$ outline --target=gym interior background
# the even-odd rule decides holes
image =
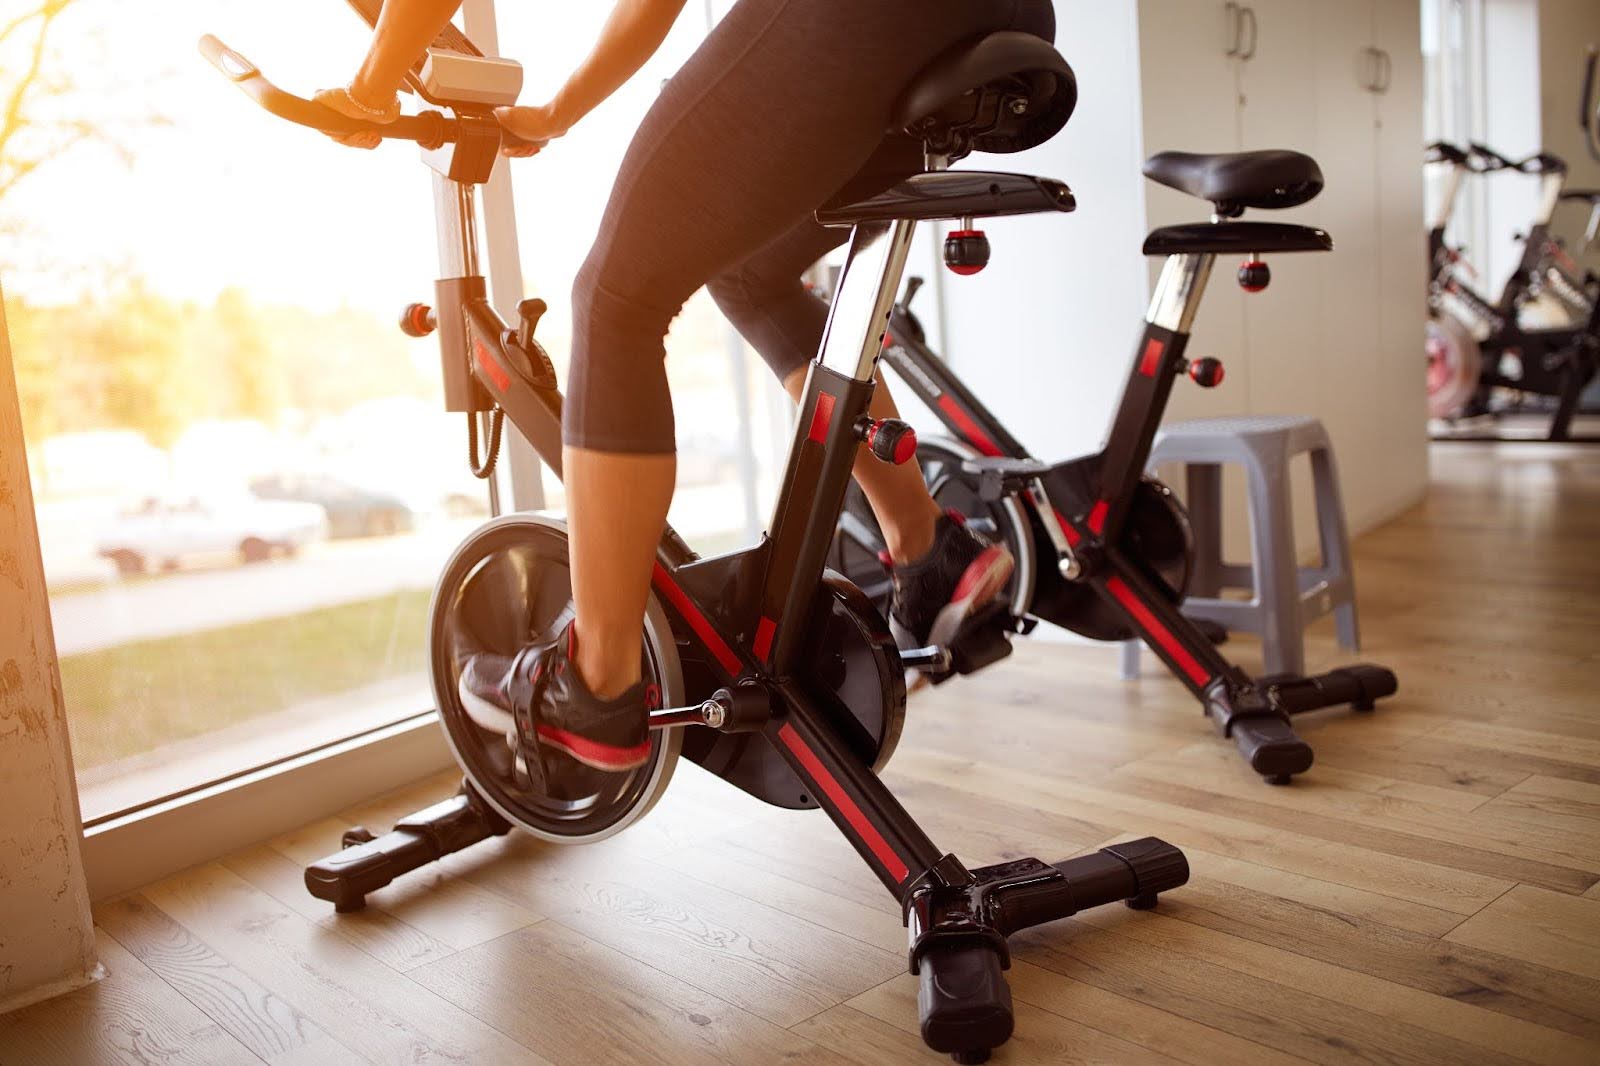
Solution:
[[[436,270],[427,181],[399,146],[358,154],[252,112],[194,52],[202,32],[236,44],[297,91],[341,80],[368,31],[338,3],[171,0],[160,11],[106,0],[6,0],[0,17],[0,1062],[697,1061],[926,1061],[897,915],[821,815],[775,812],[691,767],[637,829],[585,850],[496,840],[380,892],[362,914],[339,916],[304,892],[298,867],[336,848],[346,825],[385,826],[455,787],[428,683],[426,624],[432,581],[456,542],[496,511],[562,507],[561,485],[513,433],[492,483],[470,476],[459,416],[444,413],[436,347],[393,328],[401,304],[429,297]],[[1296,148],[1321,163],[1325,192],[1273,218],[1327,229],[1333,254],[1273,257],[1269,289],[1246,294],[1219,261],[1189,349],[1226,366],[1220,387],[1175,389],[1167,419],[1312,415],[1331,437],[1355,559],[1364,658],[1394,669],[1400,690],[1370,715],[1331,709],[1297,720],[1318,761],[1289,787],[1262,785],[1150,654],[1134,679],[1118,678],[1118,649],[1043,628],[988,670],[912,696],[900,752],[884,774],[907,805],[984,863],[1157,833],[1186,851],[1193,876],[1154,912],[1105,912],[1035,930],[1013,942],[1018,1032],[996,1061],[1595,1061],[1600,1055],[1600,632],[1600,464],[1594,444],[1460,440],[1427,414],[1427,228],[1446,184],[1424,145],[1483,143],[1514,162],[1544,151],[1567,162],[1567,189],[1600,189],[1600,150],[1579,118],[1586,55],[1600,43],[1595,0],[1058,1],[1058,48],[1078,75],[1081,104],[1061,135],[1012,159],[963,164],[1051,176],[1073,187],[1075,214],[989,220],[992,263],[973,278],[944,271],[936,227],[924,226],[910,257],[926,338],[1036,456],[1084,455],[1106,439],[1160,264],[1138,253],[1152,227],[1204,220],[1204,204],[1139,177],[1154,152]],[[483,195],[484,251],[502,308],[529,294],[551,299],[540,335],[564,378],[569,292],[630,133],[656,92],[730,4],[693,2],[643,74],[536,160],[500,168]],[[672,524],[706,554],[752,542],[764,527],[791,442],[792,405],[702,292],[684,310],[667,341],[681,457]],[[466,2],[468,35],[524,64],[526,103],[547,95],[593,38],[609,5]],[[1467,175],[1448,232],[1490,294],[1518,269],[1541,183],[1513,172]],[[1600,270],[1587,201],[1563,200],[1550,223],[1573,277]],[[1225,555],[1250,557],[1252,518],[1244,479],[1228,472],[1219,522]],[[1292,466],[1295,543],[1317,543],[1309,462]],[[1307,662],[1324,671],[1350,660],[1326,618],[1305,632]],[[1254,672],[1263,667],[1258,639],[1235,632],[1222,650]],[[1483,423],[1538,424],[1549,411],[1536,400]],[[1600,393],[1589,390],[1574,426],[1595,433]]]

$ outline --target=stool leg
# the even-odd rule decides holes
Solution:
[[[1119,654],[1119,679],[1124,680],[1135,680],[1140,676],[1141,654],[1141,643],[1138,639],[1120,641]]]
[[[1222,496],[1221,492],[1222,470],[1218,463],[1189,463],[1186,468],[1186,485],[1187,505],[1195,541],[1194,568],[1190,583],[1189,595],[1201,598],[1214,598],[1220,595],[1222,587],[1222,525],[1221,518]]]
[[[1301,676],[1305,674],[1298,573],[1288,466],[1283,456],[1256,455],[1249,468],[1252,548],[1265,673]]]
[[[1352,562],[1337,470],[1331,447],[1324,446],[1311,451],[1311,459],[1319,535],[1326,577],[1336,597],[1334,613],[1338,643],[1343,648],[1351,652],[1359,651],[1359,633]]]

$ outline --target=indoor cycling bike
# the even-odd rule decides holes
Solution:
[[[1223,365],[1216,359],[1185,360],[1190,327],[1217,255],[1244,254],[1238,282],[1250,292],[1265,288],[1271,278],[1261,253],[1330,250],[1328,234],[1303,226],[1251,221],[1168,227],[1149,234],[1143,253],[1166,257],[1108,441],[1099,453],[1054,464],[1039,463],[930,348],[910,303],[921,282],[914,278],[892,313],[883,359],[948,430],[950,437],[920,440],[916,454],[935,499],[1002,539],[1018,562],[998,608],[959,651],[951,670],[931,675],[935,683],[1002,655],[1012,632],[1030,632],[1041,619],[1099,641],[1142,639],[1199,700],[1206,713],[1264,778],[1280,785],[1311,766],[1313,751],[1293,730],[1290,715],[1345,703],[1366,711],[1398,688],[1392,672],[1362,663],[1317,676],[1253,679],[1216,651],[1214,632],[1180,613],[1194,554],[1187,514],[1170,489],[1145,473],[1151,447],[1175,380],[1184,375],[1207,389],[1223,381]],[[1148,160],[1144,173],[1161,183],[1214,202],[1217,219],[1235,218],[1246,208],[1288,208],[1310,200],[1322,189],[1321,171],[1309,157],[1291,152],[1256,152],[1210,157],[1167,152]],[[891,590],[881,534],[863,495],[854,490],[842,515],[832,563],[887,608]],[[946,264],[962,273],[983,264],[968,254],[976,237],[968,228],[946,244]]]
[[[1449,425],[1466,418],[1498,414],[1496,390],[1507,390],[1519,397],[1538,396],[1555,400],[1544,441],[1597,440],[1572,436],[1571,427],[1583,393],[1600,369],[1600,282],[1591,275],[1577,277],[1577,268],[1548,230],[1557,205],[1564,201],[1589,204],[1591,237],[1600,218],[1600,191],[1564,189],[1568,167],[1559,157],[1543,152],[1515,162],[1478,143],[1464,150],[1440,141],[1427,147],[1424,161],[1450,168],[1429,235],[1429,311],[1427,342],[1429,415]],[[1522,241],[1522,257],[1496,300],[1490,300],[1473,285],[1475,274],[1460,248],[1452,248],[1444,237],[1465,175],[1512,171],[1540,178],[1540,195],[1535,217]],[[1445,440],[1540,440],[1450,428],[1434,435]]]
[[[895,749],[905,711],[905,669],[944,666],[949,649],[900,652],[873,602],[824,564],[854,463],[863,443],[887,462],[909,428],[867,418],[887,320],[919,221],[1071,211],[1076,204],[1065,184],[1021,174],[947,171],[945,162],[973,150],[1015,152],[1045,141],[1065,124],[1077,101],[1073,72],[1049,43],[1022,33],[998,33],[952,48],[908,85],[893,121],[928,143],[929,170],[868,200],[819,210],[821,220],[852,232],[820,352],[810,370],[770,532],[752,549],[701,559],[669,527],[659,546],[641,648],[644,677],[655,694],[649,760],[593,796],[546,795],[525,772],[511,718],[473,718],[456,695],[462,662],[484,649],[505,653],[558,634],[572,614],[565,523],[553,516],[519,513],[492,519],[457,548],[440,578],[430,610],[430,675],[446,737],[466,777],[459,795],[404,819],[382,838],[352,830],[345,849],[306,868],[309,891],[346,912],[398,875],[512,827],[555,842],[593,841],[630,826],[656,802],[683,757],[761,800],[794,810],[821,807],[901,906],[909,932],[909,968],[920,976],[920,1025],[927,1045],[965,1062],[980,1062],[1012,1032],[1007,935],[1117,899],[1144,908],[1189,877],[1181,851],[1149,837],[1052,865],[1027,857],[971,870],[936,846],[876,775]],[[516,98],[521,70],[503,60],[487,60],[452,26],[410,73],[409,87],[435,108],[382,127],[344,118],[271,85],[253,65],[212,37],[202,40],[203,54],[256,102],[275,115],[324,132],[368,131],[420,144],[434,178],[441,271],[433,306],[413,305],[402,316],[407,333],[439,335],[448,407],[468,414],[476,470],[490,472],[503,420],[508,417],[559,477],[562,397],[551,362],[534,335],[544,303],[524,300],[513,328],[491,308],[477,257],[476,195],[506,138],[491,109]],[[1181,319],[1188,291],[1169,289],[1162,321]],[[1177,255],[1191,281],[1206,256]],[[371,20],[380,4],[361,0],[355,5]],[[488,439],[481,458],[476,437],[481,418]],[[1206,243],[1200,231],[1172,239]]]

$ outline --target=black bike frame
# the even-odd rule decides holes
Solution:
[[[719,597],[736,590],[731,602],[701,598],[692,575],[698,558],[669,525],[658,549],[652,585],[677,625],[680,639],[690,641],[724,686],[755,678],[766,682],[784,706],[761,730],[796,778],[790,791],[820,805],[897,898],[925,876],[943,855],[861,758],[846,747],[817,701],[788,677],[823,584],[824,562],[860,446],[859,424],[867,417],[883,334],[867,324],[886,322],[905,262],[915,222],[858,224],[852,235],[848,257],[829,316],[823,348],[809,373],[785,473],[766,539],[733,561],[738,576],[718,582]],[[446,363],[470,367],[479,411],[497,404],[559,478],[562,397],[547,361],[520,348],[515,335],[489,304],[477,266],[473,187],[439,178],[436,190],[442,265],[462,272],[439,281],[439,325]],[[706,752],[685,751],[688,757],[710,758]]]

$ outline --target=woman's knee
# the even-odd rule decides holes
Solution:
[[[621,290],[600,259],[592,256],[575,278],[573,289],[573,342],[567,401],[563,413],[563,443],[598,451],[667,455],[675,450],[675,427],[664,362],[664,339],[678,306],[667,307]]]

